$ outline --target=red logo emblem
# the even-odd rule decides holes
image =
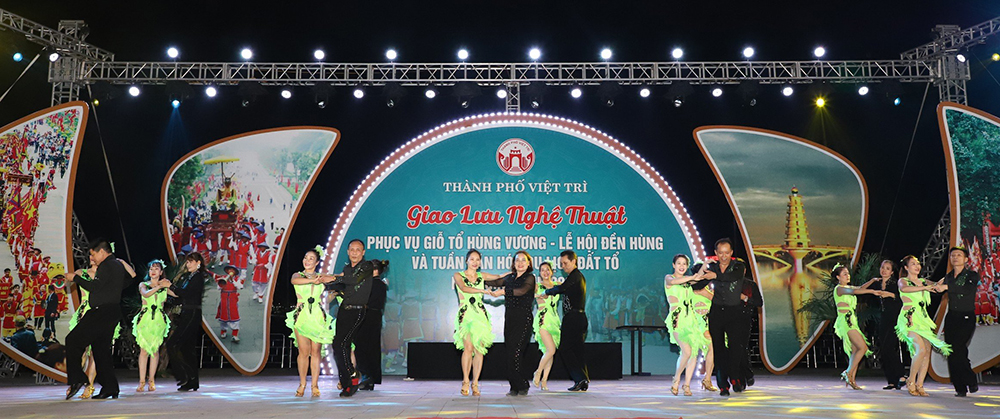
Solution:
[[[535,158],[533,148],[525,140],[517,138],[512,138],[503,142],[497,149],[497,163],[499,167],[504,173],[514,176],[519,176],[528,172],[533,166]]]

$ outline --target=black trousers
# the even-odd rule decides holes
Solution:
[[[95,382],[101,385],[101,393],[119,394],[119,384],[114,372],[112,353],[112,342],[115,329],[121,318],[121,310],[119,304],[106,304],[98,307],[91,307],[73,330],[66,337],[67,378],[70,385],[79,383],[86,384],[88,380],[80,362],[87,347],[91,347],[97,373]]]
[[[357,368],[360,373],[373,384],[381,384],[382,374],[381,362],[382,358],[381,340],[382,322],[382,310],[366,309],[364,317],[355,337]]]
[[[173,374],[179,385],[199,385],[199,373],[200,361],[197,347],[201,331],[202,312],[200,308],[196,309],[183,310],[172,322],[174,330],[165,344],[169,355],[169,363]]]
[[[748,359],[747,344],[750,331],[750,319],[742,306],[734,306],[712,305],[709,314],[709,329],[713,346],[718,386],[723,389],[728,389],[731,381],[746,381],[744,365]]]
[[[533,314],[530,308],[518,308],[507,306],[505,312],[504,337],[508,369],[507,374],[511,391],[525,391],[529,389],[529,384],[524,367],[526,359],[528,343],[532,335]]]
[[[974,313],[963,313],[948,311],[945,321],[944,330],[944,341],[952,346],[952,353],[947,357],[950,379],[957,393],[966,394],[970,387],[977,387],[977,379],[970,365],[968,346],[974,333],[976,325]]]
[[[905,376],[905,369],[900,356],[900,342],[894,328],[897,322],[899,311],[890,311],[883,313],[881,320],[880,331],[879,360],[882,364],[883,373],[888,384],[893,385],[899,384],[900,379]]]
[[[336,335],[333,342],[333,347],[335,362],[338,369],[339,380],[342,388],[346,389],[353,384],[352,379],[357,371],[350,358],[351,348],[351,344],[356,342],[356,336],[361,328],[365,318],[365,309],[349,309],[342,305],[338,309],[336,328]],[[360,364],[362,356],[361,357],[362,347],[357,347],[356,355]]]
[[[47,316],[45,318],[45,327],[46,329],[50,329],[52,333],[52,336],[55,337],[56,335],[56,323],[57,317],[53,317]]]
[[[586,380],[589,381],[589,374],[585,358],[585,341],[587,336],[588,324],[588,319],[585,313],[576,310],[565,312],[561,326],[561,341],[558,350],[566,368],[571,378],[576,384]]]

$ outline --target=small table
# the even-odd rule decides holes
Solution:
[[[663,331],[667,330],[666,326],[634,325],[624,325],[616,327],[616,330],[626,330],[630,331],[631,346],[630,351],[631,375],[636,376],[650,376],[651,373],[642,371],[643,336],[641,332]],[[636,368],[636,358],[638,358],[638,371]]]

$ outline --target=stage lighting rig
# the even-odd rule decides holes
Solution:
[[[574,99],[578,99],[582,97],[582,89],[579,85],[575,85],[571,88],[570,92],[570,96],[574,98]]]
[[[614,106],[615,101],[622,91],[622,87],[618,82],[610,81],[603,81],[598,88],[598,96],[604,105],[609,107]]]
[[[679,60],[683,57],[684,53],[683,49],[677,47],[672,50],[671,55],[675,60]]]
[[[755,106],[757,101],[756,97],[759,91],[759,82],[752,80],[743,80],[739,85],[737,90],[741,96],[744,103],[750,106]]]
[[[128,87],[128,92],[130,96],[135,97],[139,96],[141,92],[141,91],[139,87],[135,85]]]
[[[462,108],[468,108],[472,99],[481,95],[482,93],[480,86],[474,82],[468,81],[463,81],[456,83],[453,89],[453,95],[457,100]]]
[[[259,96],[266,95],[267,91],[259,82],[250,81],[239,82],[237,93],[241,100],[241,105],[244,107],[248,107],[254,103]]]
[[[405,97],[407,93],[405,88],[398,82],[387,82],[382,90],[382,94],[385,100],[386,106],[392,108],[399,104],[403,97]],[[357,91],[355,91],[355,97],[357,97]]]
[[[176,80],[169,80],[165,85],[167,94],[171,102],[176,101],[178,102],[178,107],[180,102],[194,95],[193,88],[185,82]]]
[[[686,81],[679,81],[671,85],[666,95],[668,99],[672,100],[675,107],[679,107],[682,106],[687,96],[693,94],[694,90],[690,83]]]
[[[89,86],[89,90],[92,100],[107,101],[112,100],[120,96],[121,91],[116,87],[105,81],[99,81]]]
[[[328,101],[332,91],[332,85],[320,83],[312,86],[311,89],[313,96],[314,102],[318,108],[322,109],[326,107]]]
[[[536,109],[540,107],[544,100],[544,97],[547,91],[547,86],[542,81],[537,81],[524,85],[523,84],[522,98],[527,99],[527,103],[533,108]]]

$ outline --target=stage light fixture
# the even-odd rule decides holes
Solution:
[[[678,108],[682,106],[684,102],[684,99],[679,97],[673,100],[673,105]]]
[[[788,97],[792,95],[794,92],[794,88],[790,86],[786,86],[782,88],[781,92],[784,96]]]
[[[575,87],[571,88],[570,93],[571,97],[578,99],[578,98],[582,97],[582,89],[577,86],[573,86]]]
[[[900,97],[896,97],[895,99],[894,97],[893,103],[895,106],[899,106],[901,103],[901,99]]]
[[[48,58],[50,62],[54,62],[58,60],[60,58],[60,54],[57,52],[51,52],[48,57]]]
[[[476,83],[469,81],[463,81],[455,84],[452,94],[457,100],[459,104],[462,108],[467,108],[473,99],[481,95],[482,91],[481,87]]]
[[[245,81],[238,84],[237,94],[241,99],[241,103],[243,107],[248,107],[252,105],[259,96],[267,95],[267,91],[259,82],[253,81]]]
[[[329,99],[329,97],[333,89],[332,85],[322,83],[313,85],[310,89],[313,96],[314,102],[318,108],[323,109],[326,105]]]
[[[539,60],[541,56],[541,52],[539,48],[531,48],[529,52],[529,58],[534,61],[535,61]]]
[[[17,52],[13,54],[13,61],[17,62],[21,62],[23,59],[23,55],[19,52]]]
[[[104,81],[98,81],[88,87],[89,94],[94,101],[104,101],[116,99],[121,94],[121,90],[117,87],[113,86],[108,82]]]
[[[815,104],[818,108],[822,108],[825,107],[826,102],[825,98],[821,97],[819,97],[815,99]]]
[[[179,50],[175,47],[169,47],[166,52],[168,57],[172,59],[175,59],[179,57]]]
[[[597,92],[598,96],[604,105],[609,107],[614,106],[616,98],[622,93],[622,87],[618,82],[610,81],[604,81],[598,87]]]
[[[207,86],[205,89],[205,94],[210,98],[215,98],[218,92],[216,87],[212,86]]]
[[[360,88],[355,88],[353,92],[353,96],[357,99],[362,99],[365,95],[365,93],[363,89],[359,87]]]
[[[694,93],[694,90],[689,81],[678,81],[680,82],[673,83],[668,90],[666,97],[671,100],[675,107],[679,107],[683,105],[686,97]]]
[[[644,87],[640,88],[639,93],[640,97],[644,98],[648,98],[651,94],[651,91],[649,87]]]
[[[387,82],[382,89],[382,95],[385,100],[386,106],[391,108],[399,104],[404,96],[407,94],[406,89],[398,82]]]
[[[964,54],[958,54],[957,53],[956,58],[959,62],[964,63],[968,60],[967,59]]]
[[[750,47],[746,47],[743,51],[743,56],[748,59],[752,58],[754,56],[755,52],[754,48]]]
[[[128,90],[128,92],[132,97],[136,97],[140,95],[141,92],[139,87],[137,86],[130,86]]]
[[[759,82],[752,80],[744,80],[738,85],[737,91],[744,102],[750,106],[755,106],[757,102],[756,97],[759,91]]]
[[[601,50],[600,55],[601,59],[606,60],[608,60],[612,58],[613,54],[611,49],[609,48],[605,48]]]
[[[389,48],[385,53],[386,58],[391,61],[395,60],[398,56],[397,51],[393,49]]]
[[[287,89],[283,89],[280,93],[281,97],[285,99],[289,99],[292,97],[292,93],[291,90]]]
[[[684,52],[681,48],[677,47],[672,50],[671,55],[674,59],[680,59],[684,56]]]
[[[468,59],[469,57],[469,53],[467,50],[463,48],[464,49],[459,49],[457,53],[457,56],[459,60],[464,61]]]
[[[175,109],[179,108],[181,102],[177,99],[173,99],[171,102],[172,107]]]
[[[506,99],[508,95],[508,91],[504,88],[499,88],[496,92],[496,96],[500,99]]]
[[[325,52],[321,49],[316,49],[313,54],[314,58],[317,60],[323,60],[325,57]]]
[[[425,97],[429,99],[433,99],[437,96],[437,92],[434,88],[430,87],[425,90]]]
[[[825,56],[826,52],[825,48],[823,46],[819,46],[814,49],[813,54],[816,58],[821,58]]]
[[[180,102],[189,98],[194,94],[193,88],[185,82],[177,80],[170,80],[165,83],[165,89],[172,104],[176,101],[177,105],[175,108],[180,105]]]
[[[98,99],[94,99],[93,98],[92,103],[94,106],[98,106],[100,105],[100,101]]]
[[[536,109],[540,107],[544,101],[544,97],[548,89],[547,85],[540,81],[536,81],[522,86],[522,98],[526,99],[530,106]]]
[[[862,96],[867,95],[869,92],[869,88],[866,86],[863,85],[858,88],[858,94]]]
[[[721,87],[714,87],[711,92],[712,96],[715,97],[721,97],[721,96],[723,93],[723,91]]]
[[[243,48],[240,53],[240,56],[245,60],[249,60],[253,57],[253,53],[251,49],[249,48]]]
[[[991,57],[992,61],[997,62],[995,61],[1000,61],[1000,53],[993,53]]]
[[[901,82],[891,79],[882,82],[875,86],[877,92],[879,97],[884,97],[890,101],[896,106],[900,105],[904,91]]]

